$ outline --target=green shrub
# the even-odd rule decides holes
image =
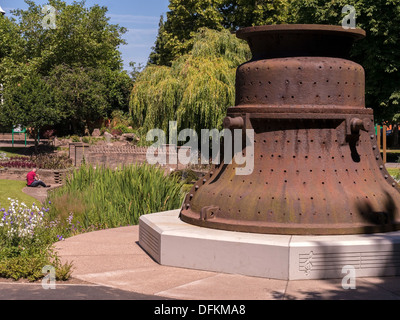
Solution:
[[[393,168],[389,168],[387,169],[390,175],[399,183],[400,183],[400,169]]]
[[[0,261],[0,277],[4,278],[8,278],[16,280],[22,279],[26,279],[30,281],[36,281],[41,279],[46,275],[41,272],[44,266],[53,266],[56,271],[56,280],[62,281],[66,281],[70,278],[72,271],[72,263],[62,264],[56,254],[50,250],[47,251],[39,251],[35,252],[27,251],[11,257],[3,257]]]
[[[71,135],[71,141],[74,143],[82,141],[79,139],[81,138],[75,135],[73,135],[72,137]]]
[[[130,126],[132,120],[129,113],[126,113],[121,110],[114,110],[111,115],[111,120],[112,118],[111,125],[113,127],[114,127],[118,125],[122,125],[126,127]]]
[[[115,130],[119,130],[123,133],[135,133],[135,130],[124,125],[119,124],[114,127]]]
[[[171,175],[175,176],[180,179],[185,183],[183,184],[190,184],[194,183],[199,180],[199,179],[198,175],[192,170],[188,169],[186,170],[177,170],[173,172],[172,173]]]

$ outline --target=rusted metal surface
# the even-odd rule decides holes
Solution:
[[[204,178],[197,182],[185,199],[180,216],[183,221],[203,227],[257,233],[313,235],[371,233],[400,230],[400,188],[387,172],[382,161],[375,137],[373,111],[365,108],[365,77],[363,67],[348,59],[349,51],[354,40],[361,39],[366,33],[361,30],[346,30],[340,27],[311,25],[282,25],[245,28],[238,32],[238,37],[248,40],[254,58],[237,69],[236,106],[229,109],[223,126],[230,129],[253,129],[255,133],[254,140],[254,169],[251,174],[244,176],[237,175],[235,162],[218,166]],[[249,148],[242,150],[244,154],[250,152]]]

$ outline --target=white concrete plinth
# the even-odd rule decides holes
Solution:
[[[162,265],[218,272],[287,280],[341,278],[345,276],[342,272],[343,266],[351,266],[355,268],[357,277],[380,276],[392,276],[400,274],[400,232],[369,235],[321,236],[302,236],[257,234],[225,231],[203,228],[182,222],[179,218],[179,210],[164,212],[142,216],[139,225],[139,242],[142,248],[155,260]]]

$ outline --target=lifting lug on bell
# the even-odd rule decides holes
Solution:
[[[367,132],[369,131],[370,127],[370,120],[366,118],[367,119],[362,120],[358,118],[354,118],[350,120],[351,131],[352,133],[357,134],[358,134],[360,130]]]
[[[244,119],[241,117],[230,118],[229,116],[225,118],[223,122],[223,125],[225,129],[242,129],[244,126]]]

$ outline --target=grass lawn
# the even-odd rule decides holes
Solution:
[[[24,155],[25,148],[23,147],[0,147],[0,153],[5,153],[7,157],[14,157]]]
[[[394,177],[399,174],[400,174],[400,169],[393,168],[389,168],[387,169],[390,175]]]
[[[10,201],[6,200],[9,198],[16,199],[14,200],[19,200],[20,203],[23,202],[29,207],[35,202],[38,203],[36,199],[23,193],[22,190],[26,185],[26,182],[22,181],[8,180],[0,180],[0,209],[4,207],[4,208],[8,208]]]

